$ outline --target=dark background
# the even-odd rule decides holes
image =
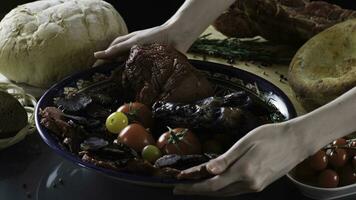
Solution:
[[[185,0],[154,0],[150,1],[140,0],[107,0],[107,2],[111,3],[119,12],[122,16],[127,24],[130,32],[147,28],[163,24],[165,21],[171,17],[184,1]],[[8,12],[13,8],[20,4],[30,2],[33,0],[2,0],[0,8],[0,18]],[[352,9],[356,9],[356,5],[355,0],[324,0],[330,2],[335,3],[343,7]]]
[[[127,24],[130,32],[137,30],[148,28],[155,26],[160,25],[170,18],[185,0],[154,0],[150,1],[140,0],[107,0],[107,2],[111,3],[119,12],[122,16]],[[32,0],[1,0],[0,7],[0,19],[7,13],[18,5],[34,1]]]
[[[127,25],[130,32],[147,28],[150,28],[162,24],[172,16],[178,9],[182,4],[185,0],[155,0],[149,1],[141,0],[137,1],[133,0],[108,0],[107,2],[111,3],[117,9],[124,19]]]

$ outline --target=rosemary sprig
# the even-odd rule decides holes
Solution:
[[[242,61],[257,61],[267,63],[273,63],[288,64],[291,60],[297,50],[295,47],[277,44],[267,41],[261,41],[258,39],[254,39],[242,40],[237,38],[217,39],[211,39],[207,38],[212,34],[207,34],[202,36],[196,40],[189,50],[189,52],[223,58],[228,60],[229,63],[232,63],[237,60]]]

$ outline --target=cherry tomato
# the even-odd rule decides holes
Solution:
[[[125,113],[128,117],[131,122],[139,123],[143,125],[145,128],[149,128],[152,129],[154,124],[153,117],[151,110],[145,105],[141,103],[137,102],[131,102],[133,103],[128,103],[123,105],[119,107],[117,111],[119,111]]]
[[[132,148],[138,152],[141,152],[144,147],[148,145],[153,144],[155,143],[153,138],[152,136],[142,125],[138,124],[131,124],[122,130],[118,136],[118,141],[122,142],[123,143]]]
[[[342,138],[340,138],[332,142],[332,145],[337,146],[343,146],[347,144],[347,143],[346,139]]]
[[[326,155],[325,151],[320,150],[308,159],[310,166],[313,170],[318,170],[316,171],[322,170],[326,168],[328,163],[327,155]]]
[[[350,149],[348,149],[348,153],[349,157],[353,158],[351,157],[356,156],[356,141],[352,141],[349,143]],[[356,168],[356,165],[355,166]]]
[[[218,141],[214,140],[208,140],[203,143],[203,152],[208,153],[222,154],[224,151],[222,145]]]
[[[106,121],[106,127],[108,131],[112,133],[119,134],[128,124],[128,119],[126,115],[124,113],[120,112],[115,112],[110,115],[109,116]]]
[[[193,132],[188,129],[182,128],[174,128],[176,129],[171,129],[160,136],[157,142],[157,147],[165,154],[176,154],[181,155],[200,154],[201,152],[201,145],[198,139]]]
[[[334,167],[334,168],[338,168],[344,166],[346,163],[348,159],[348,157],[347,152],[343,149],[335,149],[334,152],[333,150],[329,156],[329,161],[330,165]]]
[[[319,187],[329,188],[333,188],[338,186],[339,182],[339,177],[337,173],[333,170],[329,169],[326,169],[319,174],[317,183]]]
[[[153,163],[159,158],[163,155],[162,154],[158,147],[157,147],[153,145],[148,145],[144,147],[141,153],[143,159],[144,159],[152,163]]]

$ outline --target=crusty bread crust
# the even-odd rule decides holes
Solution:
[[[312,110],[327,103],[356,86],[356,18],[336,25],[320,33],[311,39],[304,45],[300,48],[294,57],[290,65],[288,80],[297,97],[305,108],[307,110]]]
[[[93,54],[95,51],[105,49],[112,41],[116,37],[127,33],[127,29],[123,20],[117,11],[109,4],[104,1],[98,0],[41,0],[19,6],[8,13],[0,23],[0,72],[9,79],[17,82],[26,83],[33,86],[42,87],[46,88],[55,82],[72,73],[90,67],[95,61]]]

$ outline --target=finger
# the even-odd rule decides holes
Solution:
[[[110,47],[104,51],[100,51],[95,53],[94,56],[98,59],[114,59],[127,53],[134,44],[135,44],[133,38],[126,40],[126,41],[115,45]]]
[[[248,163],[251,161],[251,157],[253,154],[253,148],[250,148],[244,155],[242,158],[237,161],[229,168],[222,174],[198,183],[191,184],[179,185],[175,188],[175,192],[180,193],[192,194],[195,193],[206,193],[221,190],[231,185],[236,183],[241,182],[245,183],[245,188],[254,188],[258,187],[259,183],[254,177],[256,168]]]
[[[183,171],[178,174],[177,177],[180,180],[196,180],[203,179],[207,178],[212,177],[212,173],[211,175],[206,169],[206,163],[200,165],[198,165]]]
[[[113,42],[109,45],[112,46],[116,44],[120,43],[129,39],[135,35],[136,35],[136,32],[132,32],[132,33],[122,36],[118,37],[112,41]]]
[[[223,173],[229,166],[243,156],[250,150],[254,147],[254,143],[250,144],[245,140],[241,139],[232,146],[228,151],[221,155],[219,157],[208,162],[206,167],[208,171],[209,172],[216,175],[219,174]]]
[[[92,67],[96,67],[110,63],[116,62],[120,63],[125,62],[125,59],[126,61],[128,55],[122,55],[124,56],[120,56],[113,60],[112,59],[108,60],[110,59],[98,59],[92,66]]]
[[[110,47],[122,42],[127,40],[134,36],[137,33],[135,32],[129,34],[119,37],[118,37],[111,42],[111,43],[107,49],[111,48]],[[94,55],[97,59],[98,58],[105,56],[105,50],[101,50],[103,51],[98,51],[94,53]]]
[[[191,172],[202,170],[200,169],[208,163],[204,163],[199,165],[198,165],[182,171],[181,173],[188,174],[189,173],[193,173]]]
[[[175,191],[179,193],[182,192],[191,194],[194,193],[202,193],[216,191],[228,186],[228,185],[238,181],[242,181],[242,179],[239,175],[241,174],[235,172],[239,172],[238,169],[233,169],[235,170],[228,169],[224,174],[215,176],[209,179],[205,180],[204,181],[192,184],[188,184],[180,185],[176,186]]]

